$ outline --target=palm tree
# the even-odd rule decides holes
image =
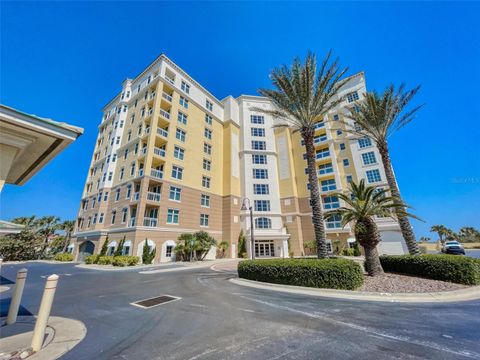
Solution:
[[[50,235],[54,234],[56,230],[58,230],[60,225],[59,224],[60,218],[55,216],[44,216],[38,220],[39,228],[39,232],[44,238],[44,242],[41,251],[39,255],[40,257],[44,254],[46,249],[48,245],[48,242]]]
[[[365,249],[365,265],[367,273],[371,276],[375,276],[383,273],[383,269],[381,265],[377,249],[377,245],[381,240],[377,225],[374,219],[375,216],[392,216],[392,212],[400,213],[406,216],[413,216],[405,212],[406,205],[402,203],[399,199],[391,196],[387,196],[388,190],[384,189],[380,189],[374,186],[366,186],[363,178],[358,185],[354,182],[349,183],[351,194],[339,193],[335,194],[347,205],[327,212],[325,216],[329,217],[337,215],[341,215],[343,227],[352,223],[356,240]]]
[[[403,83],[397,90],[392,84],[381,94],[374,92],[369,92],[365,94],[365,99],[361,101],[357,101],[354,107],[349,110],[346,116],[349,119],[354,121],[353,127],[351,123],[345,123],[347,127],[347,131],[359,137],[368,137],[374,140],[381,156],[387,180],[392,196],[396,198],[401,199],[399,190],[394,173],[389,153],[388,140],[389,136],[413,120],[417,111],[424,105],[419,105],[408,111],[404,112],[405,108],[419,90],[420,85],[410,90],[405,90]],[[409,219],[403,215],[404,211],[398,207],[397,217],[401,230],[410,254],[417,255],[420,253]]]
[[[35,231],[38,225],[39,218],[38,220],[35,215],[33,215],[29,217],[18,217],[13,219],[12,222],[17,224],[24,225],[26,230],[30,230]]]
[[[464,242],[471,242],[480,241],[480,232],[474,228],[472,227],[462,227],[459,231],[458,235],[460,239]]]
[[[268,110],[261,108],[253,108],[252,110],[268,114],[285,122],[276,126],[288,126],[295,132],[300,132],[305,144],[312,214],[318,258],[325,258],[327,254],[324,220],[319,192],[314,141],[315,124],[323,119],[328,112],[339,104],[342,99],[338,97],[338,92],[347,80],[341,79],[347,69],[339,69],[337,58],[330,64],[331,50],[324,59],[318,70],[316,56],[309,52],[303,64],[299,58],[295,58],[291,67],[284,65],[273,70],[269,76],[275,89],[259,89],[259,93],[272,101],[275,110]]]
[[[438,235],[440,242],[443,244],[445,240],[446,235],[452,230],[450,230],[443,225],[435,225],[430,228],[430,232],[436,232]]]
[[[224,240],[220,242],[217,247],[219,250],[221,254],[222,258],[224,258],[227,250],[228,250],[229,246],[229,243],[225,240]]]
[[[430,241],[432,239],[429,237],[421,236],[423,237],[419,237],[421,238],[419,239],[421,243],[426,243]]]
[[[65,220],[60,224],[60,228],[65,231],[65,241],[62,253],[63,252],[65,253],[71,240],[71,237],[73,233],[75,226],[75,221],[73,220]]]

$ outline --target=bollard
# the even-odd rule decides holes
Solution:
[[[44,340],[45,332],[49,317],[56,289],[58,280],[58,275],[54,274],[48,277],[46,281],[45,287],[40,306],[38,314],[33,333],[31,346],[33,351],[36,352],[40,350],[42,346]]]
[[[14,324],[16,322],[21,301],[22,296],[27,275],[28,270],[24,268],[18,271],[17,274],[15,286],[10,305],[6,323],[8,325]]]

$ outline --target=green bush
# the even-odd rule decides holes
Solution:
[[[96,264],[103,265],[108,265],[112,264],[113,256],[99,256],[97,260]]]
[[[112,261],[112,265],[115,266],[123,267],[128,266],[133,266],[137,265],[139,261],[139,257],[135,256],[115,256]]]
[[[99,256],[100,255],[90,255],[85,258],[85,263],[88,264],[96,264],[98,262]]]
[[[354,256],[354,249],[352,248],[347,248],[349,249],[344,249],[342,253],[343,256]]]
[[[54,256],[54,260],[59,261],[66,262],[73,261],[73,254],[69,253],[59,253]]]
[[[340,259],[283,259],[249,260],[241,261],[238,265],[238,271],[239,277],[252,280],[274,283],[291,285],[324,288],[353,290],[361,286],[364,280],[363,272],[360,265],[350,260]]]
[[[429,255],[413,256],[409,255],[395,256],[381,256],[380,259],[384,271],[417,276],[432,279],[445,281],[469,285],[480,285],[480,260],[468,257],[455,255],[443,255],[437,254],[435,255]]]

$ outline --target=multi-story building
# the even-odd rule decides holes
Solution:
[[[162,54],[138,76],[123,83],[122,91],[106,105],[82,198],[78,216],[74,248],[79,257],[99,251],[108,234],[109,248],[113,251],[121,238],[126,237],[124,253],[140,256],[145,243],[157,249],[155,262],[172,261],[176,238],[182,233],[206,230],[218,241],[226,241],[230,244],[228,255],[235,258],[238,251],[237,239],[241,229],[250,237],[250,214],[241,210],[242,200],[248,198],[253,209],[255,243],[254,249],[256,256],[288,256],[289,251],[297,255],[303,255],[303,242],[314,238],[307,182],[305,152],[300,135],[287,128],[273,127],[279,120],[253,109],[273,106],[266,98],[255,96],[228,97],[222,100],[217,99],[166,56]],[[365,90],[364,73],[359,73],[351,77],[340,95],[345,95],[345,102],[318,124],[316,138],[319,184],[325,210],[336,208],[341,202],[332,192],[347,190],[349,181],[366,178],[369,183],[386,187],[384,170],[374,143],[368,138],[358,140],[350,138],[337,120],[342,118],[343,109],[361,97]],[[406,248],[397,223],[389,218],[377,219],[382,236],[381,253],[404,253]],[[341,243],[347,246],[354,242],[350,227],[341,228],[339,218],[326,221],[329,245]],[[216,256],[213,248],[210,257]]]

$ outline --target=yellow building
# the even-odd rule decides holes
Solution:
[[[121,92],[106,105],[101,123],[79,210],[74,247],[78,259],[99,251],[108,234],[110,252],[125,237],[124,254],[141,255],[144,242],[157,249],[155,263],[174,260],[173,250],[177,237],[182,233],[206,230],[219,242],[224,240],[229,243],[228,257],[236,257],[238,251],[237,238],[242,228],[249,237],[250,222],[248,214],[240,210],[244,198],[250,199],[254,214],[255,243],[253,250],[257,256],[288,256],[290,238],[290,251],[297,255],[303,255],[303,241],[313,239],[313,230],[308,202],[308,193],[301,139],[287,130],[273,130],[274,118],[250,111],[252,107],[272,107],[267,99],[255,96],[228,97],[222,100],[217,99],[166,56],[162,54],[138,76],[123,83]],[[317,137],[320,186],[325,187],[324,196],[327,207],[339,202],[327,196],[332,190],[331,179],[335,182],[336,190],[346,188],[348,179],[368,176],[380,184],[384,184],[383,167],[375,161],[370,164],[361,165],[362,150],[335,128],[319,123]],[[337,221],[327,222],[329,240],[341,240],[346,246],[352,238],[349,229],[340,229]],[[343,91],[358,94],[364,91],[365,85],[363,73],[351,78]],[[398,243],[398,224],[385,220],[382,232],[393,230],[395,234],[391,243]],[[366,149],[371,152],[379,159],[377,149],[371,143]],[[365,172],[374,170],[375,179]],[[215,248],[207,256],[215,258]]]

